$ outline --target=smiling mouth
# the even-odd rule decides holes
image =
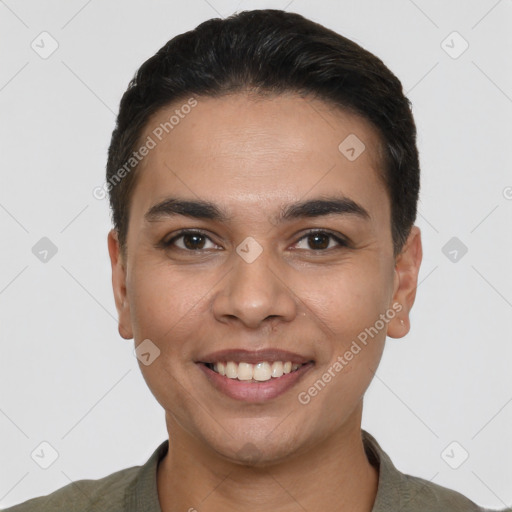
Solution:
[[[228,361],[224,362],[220,362],[213,363],[202,363],[211,370],[229,379],[248,382],[263,382],[282,377],[284,375],[295,372],[312,361],[302,364],[293,363],[290,361],[274,361],[272,362],[264,361],[254,364],[243,362]]]

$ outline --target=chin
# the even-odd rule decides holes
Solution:
[[[296,449],[290,443],[290,439],[274,440],[273,443],[269,443],[267,436],[260,436],[260,440],[250,440],[250,436],[243,436],[247,439],[241,439],[237,443],[233,442],[230,446],[215,443],[210,445],[218,455],[232,463],[245,466],[261,468],[277,464],[290,457],[295,453]]]

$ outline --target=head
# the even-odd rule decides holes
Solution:
[[[169,427],[231,460],[254,459],[254,453],[243,455],[248,438],[264,464],[307,450],[360,420],[363,396],[380,361],[386,335],[397,338],[407,334],[421,257],[420,234],[414,223],[419,190],[419,169],[415,123],[400,83],[382,61],[353,42],[297,14],[261,9],[207,22],[173,39],[142,65],[123,96],[109,151],[107,177],[114,228],[108,235],[120,335],[139,344],[150,339],[151,363],[140,365],[148,385],[166,412]],[[204,363],[220,362],[223,356],[211,354],[228,349],[254,351],[276,349],[286,351],[307,362],[296,385],[272,398],[245,401],[227,395],[212,385]]]

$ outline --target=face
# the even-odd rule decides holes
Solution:
[[[332,108],[320,101],[288,95],[259,99],[240,94],[219,98],[201,98],[160,141],[152,134],[161,123],[165,123],[180,105],[163,108],[148,123],[143,140],[150,136],[157,142],[140,164],[130,209],[126,259],[121,258],[115,232],[108,234],[120,334],[145,350],[140,366],[148,386],[165,410],[169,430],[202,446],[202,450],[236,461],[271,463],[302,453],[360,426],[362,399],[381,358],[386,336],[401,337],[409,331],[408,314],[413,302],[421,256],[420,232],[415,226],[401,255],[394,259],[390,222],[390,201],[379,175],[379,136],[370,124],[361,118]]]

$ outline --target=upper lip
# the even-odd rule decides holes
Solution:
[[[232,361],[237,363],[244,362],[255,364],[262,362],[271,362],[280,361],[285,362],[290,361],[294,364],[304,364],[313,360],[292,352],[278,349],[271,349],[269,348],[255,351],[240,349],[227,349],[211,353],[199,358],[197,362],[208,363],[212,363]]]

